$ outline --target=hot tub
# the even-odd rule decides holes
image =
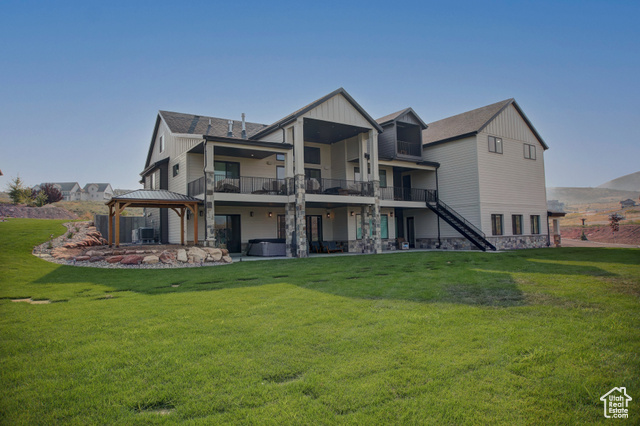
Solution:
[[[248,241],[249,245],[247,252],[247,255],[252,256],[262,256],[266,257],[281,256],[286,256],[286,239],[254,239]]]

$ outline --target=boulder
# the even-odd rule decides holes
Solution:
[[[224,255],[223,257],[222,255],[222,261],[225,263],[231,263],[233,262],[232,258],[228,255]]]
[[[227,256],[229,255],[229,251],[226,249],[221,249],[222,253],[223,256]]]
[[[223,253],[221,249],[217,248],[212,248],[214,249],[209,249],[211,250],[210,255],[212,258],[214,262],[218,262],[222,259],[223,255]]]
[[[152,255],[148,255],[147,257],[146,255],[142,261],[143,264],[156,264],[160,261],[159,260],[158,256]]]
[[[193,258],[193,262],[198,263],[200,263],[204,261],[207,256],[207,252],[198,247],[191,247],[188,251],[188,256]]]
[[[79,255],[81,256],[76,256],[75,259],[77,261],[87,261],[92,257],[85,255]]]
[[[165,264],[167,264],[174,263],[176,259],[176,255],[174,252],[170,251],[164,251],[160,254],[159,259],[159,261]]]
[[[143,258],[144,257],[139,255],[133,254],[124,257],[121,261],[122,264],[131,265],[138,265],[142,262]]]
[[[122,255],[116,255],[114,256],[110,256],[106,258],[106,261],[109,263],[117,263],[123,260],[124,256]]]
[[[182,249],[179,249],[177,252],[177,260],[180,262],[187,262],[188,258],[187,259],[187,254],[186,250]]]
[[[95,262],[104,261],[105,259],[105,257],[100,255],[95,255],[97,256],[91,256],[89,260],[91,262]]]

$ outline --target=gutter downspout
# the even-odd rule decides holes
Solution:
[[[204,239],[204,243],[206,246],[208,228],[207,227],[207,220],[208,216],[207,211],[207,181],[206,175],[207,163],[207,142],[205,138],[202,143],[203,143],[204,161],[203,176],[205,180],[204,181],[204,220],[205,234]]]
[[[436,248],[440,249],[441,247],[441,236],[440,221],[440,217],[441,216],[437,215],[437,219],[438,237],[438,247]],[[436,168],[436,203],[438,203],[439,199],[439,193],[438,172],[438,168]]]
[[[550,216],[548,211],[547,213],[547,236],[548,240],[547,243],[547,247],[549,247],[551,246],[550,239],[550,231],[549,220]]]

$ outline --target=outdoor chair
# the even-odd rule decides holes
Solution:
[[[319,241],[313,241],[311,242],[310,243],[310,251],[315,251],[315,253],[319,253],[322,252],[322,247]]]
[[[343,252],[343,249],[337,245],[338,244],[334,241],[333,241],[326,242],[324,248],[326,251],[328,253]]]

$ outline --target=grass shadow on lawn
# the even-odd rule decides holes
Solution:
[[[150,270],[117,270],[61,266],[32,282],[39,284],[67,285],[73,283],[84,283],[102,286],[105,293],[128,291],[149,295],[206,291],[223,291],[283,283],[310,290],[357,299],[404,300],[425,303],[447,303],[501,307],[521,306],[532,303],[513,278],[512,273],[520,272],[573,275],[615,276],[599,267],[536,262],[511,253],[495,254],[471,253],[409,253],[383,256],[374,256],[341,257],[241,263],[220,267]]]

